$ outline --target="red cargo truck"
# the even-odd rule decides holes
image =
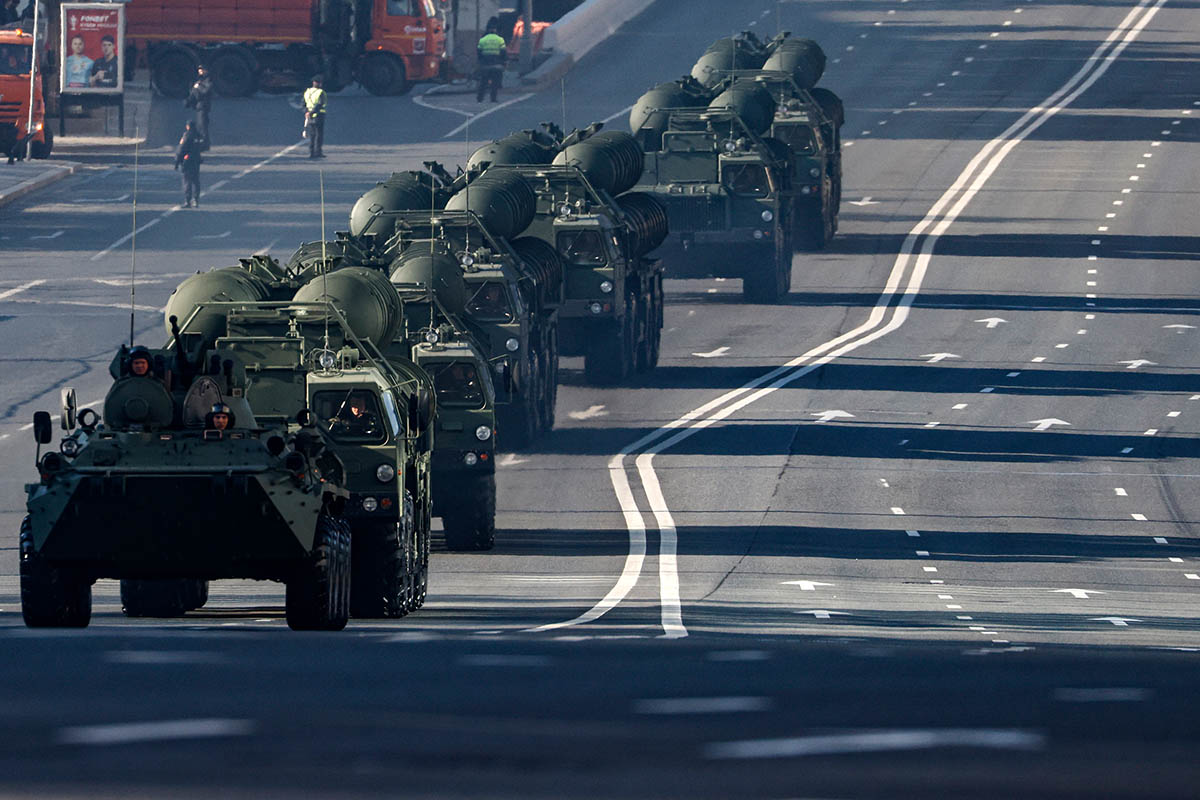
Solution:
[[[208,66],[217,93],[227,96],[250,96],[261,84],[306,86],[314,73],[324,74],[326,90],[336,91],[356,80],[375,95],[403,94],[413,82],[438,76],[445,53],[445,27],[433,0],[133,0],[126,5],[126,43],[137,63],[149,67],[155,89],[166,96],[185,97],[200,63]]]

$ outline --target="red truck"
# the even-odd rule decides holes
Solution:
[[[24,151],[22,146],[28,142],[28,154],[34,158],[48,158],[53,145],[52,133],[45,129],[41,66],[34,79],[32,119],[29,112],[31,55],[34,39],[31,33],[18,27],[0,28],[0,156],[18,155]]]
[[[324,74],[326,90],[336,91],[355,81],[377,96],[405,93],[412,82],[437,77],[442,67],[445,51],[445,25],[433,0],[133,0],[126,5],[126,45],[129,57],[149,67],[155,89],[166,96],[185,97],[201,63],[209,69],[216,91],[225,96],[248,96],[261,85],[287,83],[305,87],[313,74]]]

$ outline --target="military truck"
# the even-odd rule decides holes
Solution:
[[[648,255],[667,234],[667,210],[649,194],[628,191],[641,175],[645,155],[627,133],[601,131],[599,122],[566,138],[549,123],[550,136],[534,131],[519,131],[480,147],[471,157],[468,168],[502,168],[524,177],[537,194],[536,215],[523,235],[534,236],[556,248],[564,267],[564,295],[559,314],[561,352],[565,355],[584,355],[585,377],[592,384],[615,384],[634,372],[650,371],[658,362],[663,317],[662,262]]]

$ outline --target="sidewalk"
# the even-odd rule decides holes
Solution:
[[[23,196],[60,180],[74,173],[82,165],[72,162],[49,160],[31,160],[9,165],[0,160],[0,207]]]

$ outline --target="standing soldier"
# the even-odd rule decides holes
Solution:
[[[192,206],[194,200],[195,206],[199,208],[200,190],[200,168],[202,147],[201,142],[196,133],[192,122],[188,122],[185,127],[185,131],[179,143],[175,160],[175,169],[181,171],[185,201],[182,207],[187,208]]]
[[[501,86],[506,57],[506,42],[497,32],[497,27],[489,22],[487,33],[478,41],[477,49],[479,76],[477,95],[477,102],[482,102],[486,90],[490,89],[490,100],[496,103],[498,92]]]
[[[210,114],[212,102],[213,90],[212,82],[205,67],[200,65],[197,72],[197,79],[185,101],[185,107],[195,109],[194,120],[196,133],[201,143],[202,150],[207,151],[210,146]]]
[[[310,151],[310,158],[323,158],[323,132],[327,102],[327,95],[322,87],[323,81],[322,76],[318,75],[312,79],[312,86],[305,91],[303,98],[306,110],[304,130],[309,141]]]

